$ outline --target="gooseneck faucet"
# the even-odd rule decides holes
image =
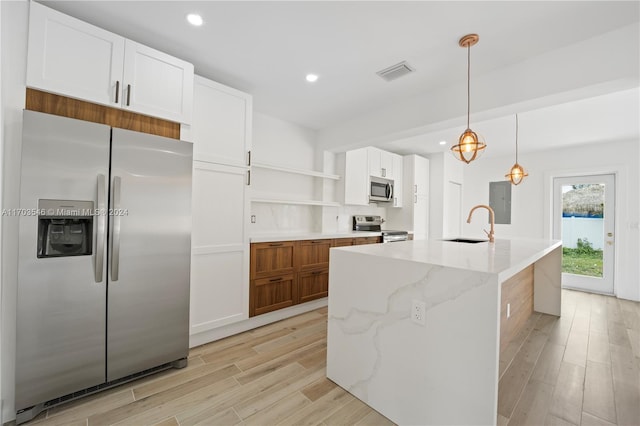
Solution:
[[[490,231],[483,230],[489,238],[489,242],[494,242],[494,231],[495,217],[494,210],[490,206],[486,205],[475,205],[470,211],[468,216],[467,223],[471,223],[472,214],[476,209],[481,208],[485,208],[489,211],[490,225]]]

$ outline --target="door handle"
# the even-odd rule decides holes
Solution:
[[[95,282],[98,283],[102,282],[103,278],[104,260],[104,248],[106,228],[106,206],[105,185],[106,187],[105,175],[101,174],[97,174],[97,213],[96,217],[97,223],[96,248],[95,267]]]
[[[116,86],[115,101],[116,105],[119,101],[120,83],[119,81],[116,81]]]
[[[119,262],[120,240],[120,217],[117,213],[111,216],[113,225],[111,252],[111,281],[117,281],[119,277]],[[120,210],[121,192],[121,179],[119,176],[115,176],[113,180],[113,209],[116,213]]]
[[[132,89],[130,84],[128,84],[127,87],[127,106],[130,106],[130,101],[131,93]]]

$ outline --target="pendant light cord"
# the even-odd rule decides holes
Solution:
[[[518,163],[518,116],[516,113],[516,163]]]
[[[467,97],[468,103],[467,101],[468,106],[467,113],[467,129],[469,129],[470,117],[470,48],[470,44],[467,45],[468,51],[468,77],[467,81],[468,85],[467,90]]]

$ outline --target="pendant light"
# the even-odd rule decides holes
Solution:
[[[460,137],[458,143],[451,148],[452,153],[458,160],[463,161],[468,164],[479,157],[484,151],[486,147],[486,144],[480,140],[477,134],[471,130],[469,126],[470,108],[470,47],[476,44],[479,40],[479,36],[476,34],[467,34],[459,40],[459,46],[467,48],[468,57],[467,100],[467,127],[463,134]]]
[[[516,113],[516,160],[515,164],[511,168],[509,173],[504,176],[508,178],[513,185],[517,185],[521,183],[525,177],[529,176],[524,169],[518,162],[518,117]]]

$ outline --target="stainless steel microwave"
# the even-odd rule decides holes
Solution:
[[[394,192],[394,181],[387,179],[371,176],[370,178],[369,199],[370,201],[381,202],[389,202],[393,200]]]

